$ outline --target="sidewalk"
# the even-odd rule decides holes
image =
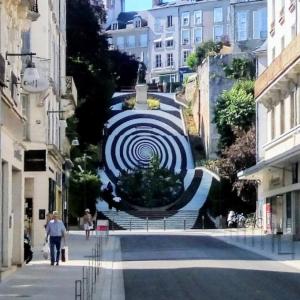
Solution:
[[[0,299],[14,299],[25,298],[41,300],[55,300],[59,299],[68,300],[75,300],[75,280],[82,279],[82,266],[88,266],[89,260],[96,243],[96,236],[92,235],[89,241],[85,241],[84,231],[73,231],[69,233],[67,244],[69,248],[69,260],[63,264],[61,261],[59,266],[50,266],[50,261],[43,260],[41,249],[34,249],[34,257],[33,261],[18,270],[3,280],[0,284]],[[116,242],[111,237],[107,239],[103,239],[103,256],[106,261],[103,266],[113,264],[110,260],[114,258],[109,257],[107,253],[113,253]],[[99,281],[97,284],[99,288],[103,293],[105,289]],[[100,282],[103,277],[100,276]],[[96,296],[94,299],[98,299]]]
[[[290,235],[279,235],[265,234],[262,229],[240,228],[230,228],[226,229],[209,229],[198,231],[202,233],[213,237],[221,240],[227,243],[263,256],[270,259],[275,260],[293,267],[300,270],[300,241],[293,241],[292,236]]]

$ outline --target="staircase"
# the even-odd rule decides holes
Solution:
[[[140,230],[161,230],[190,229],[195,227],[199,212],[196,210],[183,210],[181,211],[134,211],[130,212],[118,211],[120,212],[112,211],[103,211],[101,212],[103,216],[110,221],[110,229]]]

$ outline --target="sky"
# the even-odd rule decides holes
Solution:
[[[125,10],[128,11],[137,11],[149,9],[152,7],[152,0],[125,0]],[[171,0],[166,0],[163,2],[168,2]]]

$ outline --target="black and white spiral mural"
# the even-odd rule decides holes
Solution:
[[[199,179],[199,186],[194,192],[190,200],[182,209],[192,209],[199,210],[205,202],[212,180],[212,175],[204,170],[195,169],[193,158],[189,141],[184,124],[182,113],[180,106],[173,98],[169,98],[160,94],[152,95],[160,100],[160,110],[122,110],[122,102],[128,94],[123,94],[113,98],[113,103],[111,116],[107,123],[103,148],[103,159],[105,166],[100,172],[101,180],[105,185],[110,181],[114,187],[118,177],[122,171],[129,171],[138,167],[147,167],[154,156],[158,157],[160,162],[161,167],[167,168],[176,173],[181,175],[184,179],[184,189],[188,190],[196,175]]]

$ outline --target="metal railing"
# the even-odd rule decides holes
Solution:
[[[82,274],[81,279],[75,281],[75,300],[93,300],[97,290],[97,286],[96,283],[100,276],[102,266],[103,252],[103,240],[108,237],[97,236],[96,242],[88,261],[88,266],[82,267]]]
[[[31,12],[37,13],[39,12],[38,9],[38,0],[30,0],[30,4],[29,9]]]

